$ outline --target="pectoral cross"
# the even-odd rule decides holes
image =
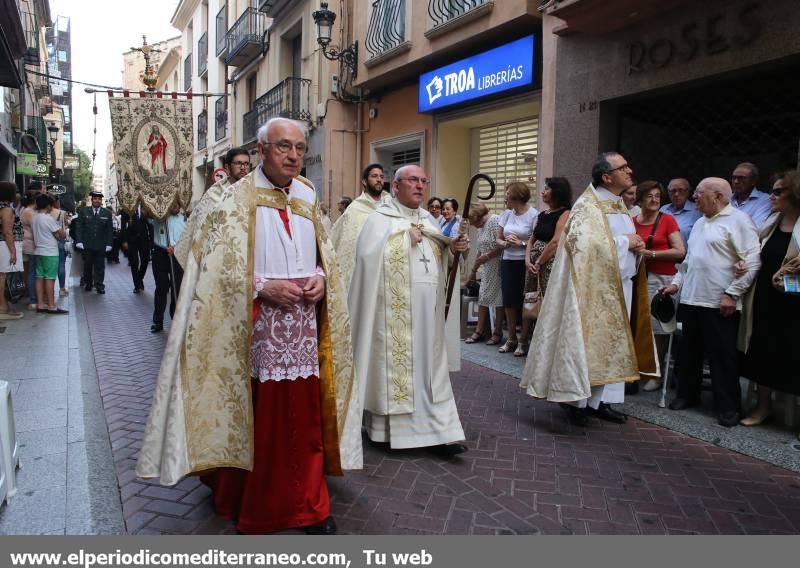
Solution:
[[[422,257],[418,261],[423,263],[427,274],[429,272],[428,263],[432,262],[425,256],[424,251],[424,246],[422,246],[422,242],[419,243]],[[416,224],[412,223],[411,226],[421,231],[422,231],[424,224]]]

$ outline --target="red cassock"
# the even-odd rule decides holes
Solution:
[[[237,529],[244,534],[263,534],[312,525],[323,521],[330,516],[330,500],[327,484],[323,474],[324,454],[320,381],[317,375],[293,380],[253,380],[254,426],[254,463],[252,472],[233,468],[223,468],[203,477],[202,481],[212,489],[214,506],[218,515],[237,522]],[[253,306],[254,321],[262,314],[262,300],[257,298]],[[280,211],[287,231],[291,234],[285,211]]]

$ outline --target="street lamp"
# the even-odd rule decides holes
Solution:
[[[56,167],[56,152],[55,150],[58,134],[60,130],[55,122],[50,122],[47,128],[49,134],[51,150],[50,177],[56,184],[59,180],[58,171]]]
[[[317,42],[321,46],[323,55],[328,59],[333,61],[337,60],[341,62],[351,70],[353,77],[357,77],[358,55],[358,43],[357,41],[345,49],[341,49],[334,46],[330,46],[332,29],[336,16],[334,12],[328,9],[328,3],[324,1],[320,3],[320,9],[311,14],[317,26]]]

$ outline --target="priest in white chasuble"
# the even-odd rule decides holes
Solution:
[[[203,475],[203,481],[212,488],[216,514],[236,521],[239,532],[246,534],[270,533],[297,527],[315,535],[335,533],[325,475],[341,475],[344,469],[362,468],[361,417],[353,371],[351,337],[345,294],[331,244],[322,228],[315,190],[296,178],[302,166],[308,137],[304,125],[285,119],[272,119],[258,130],[258,151],[262,161],[256,170],[235,184],[207,214],[200,229],[202,237],[188,254],[181,294],[166,347],[136,471],[141,478],[159,477],[162,484],[173,485],[189,474]]]
[[[627,417],[608,405],[624,402],[624,383],[639,380],[640,374],[659,376],[652,331],[644,263],[639,262],[639,253],[645,250],[644,241],[637,235],[631,218],[619,195],[632,185],[632,171],[620,153],[605,153],[598,156],[592,171],[593,182],[575,203],[561,238],[541,312],[534,333],[520,386],[531,396],[563,404],[574,424],[585,425],[589,415],[616,423],[624,423]]]
[[[452,240],[442,235],[439,225],[428,212],[420,208],[428,181],[423,170],[416,166],[404,166],[397,171],[392,185],[393,199],[377,208],[364,225],[358,240],[355,267],[348,300],[352,325],[355,367],[363,404],[367,434],[373,442],[388,443],[391,448],[428,447],[439,456],[449,458],[466,450],[466,446],[456,443],[465,439],[460,421],[450,381],[447,341],[459,341],[459,336],[445,337],[445,303],[448,256],[451,251],[465,251],[469,244],[465,235]],[[458,306],[454,306],[449,313],[458,312]]]
[[[361,183],[363,190],[361,195],[352,202],[334,224],[331,233],[331,239],[338,258],[344,284],[347,288],[350,283],[355,263],[355,256],[357,240],[363,226],[370,214],[374,212],[379,205],[391,200],[391,195],[383,191],[385,179],[383,165],[376,163],[368,165],[363,171]]]

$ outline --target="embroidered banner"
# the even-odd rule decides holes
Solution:
[[[193,126],[192,113],[192,101],[188,99],[125,96],[109,98],[114,148],[118,180],[118,198],[121,207],[131,214],[139,202],[150,216],[162,220],[166,217],[173,203],[178,202],[184,209],[189,205],[192,195]]]

